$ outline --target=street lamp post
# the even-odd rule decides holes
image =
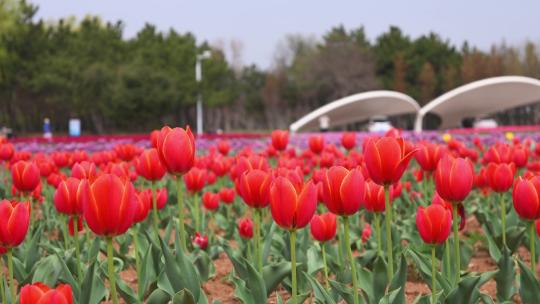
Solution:
[[[198,97],[196,106],[197,126],[197,135],[203,135],[203,113],[202,96],[200,86],[199,87]],[[202,77],[202,69],[201,64],[202,60],[211,58],[211,53],[208,49],[201,54],[198,54],[196,58],[195,75],[197,83],[200,84]]]

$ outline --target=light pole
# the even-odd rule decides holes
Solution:
[[[201,90],[199,85],[199,89],[197,102],[196,106],[197,126],[197,135],[203,135],[203,116],[202,97]],[[208,49],[202,53],[197,55],[196,59],[195,74],[196,80],[198,84],[200,84],[202,77],[202,71],[201,64],[202,60],[211,58],[211,53]]]

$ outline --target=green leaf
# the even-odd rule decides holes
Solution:
[[[202,250],[198,250],[194,258],[193,264],[194,264],[202,283],[208,280],[211,276],[213,272],[213,264],[210,258],[206,252]]]
[[[101,303],[102,299],[106,296],[106,291],[103,282],[96,273],[96,265],[97,261],[94,261],[87,270],[85,277],[81,286],[81,293],[80,297],[79,304],[96,304]]]
[[[431,270],[431,257],[425,254],[420,253],[413,249],[414,248],[409,247],[406,251],[407,255],[411,257],[426,284],[431,284],[431,277],[432,279]],[[450,284],[446,278],[445,278],[438,272],[436,276],[436,280],[439,286],[443,289],[445,294],[449,292],[452,288]]]
[[[495,241],[489,233],[484,234],[485,237],[488,242],[488,247],[490,255],[493,259],[493,260],[497,261],[501,258],[502,254],[500,250]],[[487,231],[485,228],[484,231]]]
[[[74,298],[78,299],[80,295],[81,290],[79,284],[75,279],[73,275],[67,266],[64,261],[59,255],[60,254],[56,253],[57,256],[59,261],[62,268],[62,271],[59,278],[61,281],[65,282],[71,286],[73,293]]]
[[[264,235],[263,257],[263,263],[268,260],[268,256],[269,256],[273,238],[274,233],[277,228],[277,226],[273,220],[271,226],[266,235]]]
[[[194,297],[190,291],[186,289],[184,289],[174,295],[173,300],[173,304],[196,304]]]
[[[151,246],[149,246],[143,256],[141,267],[140,276],[138,284],[138,296],[139,300],[142,300],[151,283],[157,280],[157,275],[154,268],[152,250],[153,250]]]
[[[57,255],[51,255],[46,257],[38,262],[36,266],[32,280],[33,283],[40,282],[44,283],[48,286],[56,286],[58,281],[59,276],[63,269],[61,264]]]
[[[384,304],[405,303],[404,301],[400,299],[399,295],[401,292],[402,288],[400,287],[390,292],[383,297],[378,303],[380,304]]]
[[[328,291],[315,279],[310,275],[304,272],[303,273],[303,274],[306,279],[310,284],[314,293],[316,301],[316,303],[327,304],[331,304],[336,303],[333,298],[329,295]]]
[[[505,246],[501,256],[497,263],[499,270],[495,276],[495,280],[497,285],[497,298],[498,302],[510,301],[515,291],[514,289],[516,273],[514,267],[514,262],[511,256],[511,253],[508,247]]]
[[[407,262],[404,254],[401,254],[400,265],[398,271],[394,275],[393,279],[389,286],[389,291],[395,291],[399,289],[395,297],[395,303],[405,303],[405,286],[407,279]]]
[[[117,274],[116,279],[116,284],[119,294],[126,302],[127,303],[139,303],[137,296],[136,296],[134,291],[127,285],[125,281],[120,278]]]
[[[372,302],[378,303],[385,293],[387,285],[388,280],[387,273],[387,265],[382,257],[378,257],[375,261],[373,272],[373,297]]]
[[[199,296],[199,279],[196,271],[193,265],[185,256],[180,246],[177,247],[176,254],[176,260],[166,243],[159,237],[165,265],[164,272],[172,288],[173,293],[171,296],[185,288],[191,291],[197,300]]]
[[[148,304],[168,304],[171,300],[171,296],[166,292],[160,289],[156,289],[151,293],[146,302]]]
[[[307,267],[308,271],[307,271],[310,275],[314,275],[322,269],[324,268],[324,264],[322,259],[322,255],[320,253],[320,249],[315,246],[312,246],[308,249],[307,254]],[[322,242],[321,246],[325,246],[324,242],[323,244]]]
[[[42,226],[39,226],[35,233],[28,244],[26,248],[25,255],[25,264],[27,273],[32,271],[32,267],[37,263],[40,257],[39,249],[38,247],[39,241],[42,235]]]
[[[347,303],[353,303],[353,298],[352,289],[347,286],[344,284],[336,281],[330,280],[331,285],[345,301]]]
[[[226,243],[222,244],[225,251],[232,263],[235,270],[235,274],[239,277],[235,280],[233,275],[233,282],[237,288],[236,287],[235,294],[242,299],[251,298],[254,303],[265,303],[267,298],[266,287],[264,280],[251,264],[251,262],[247,260],[231,249]],[[244,303],[252,303],[246,299]],[[249,297],[245,295],[249,293]]]
[[[480,296],[479,290],[481,286],[494,277],[497,271],[483,273],[478,276],[472,276],[463,278],[458,284],[459,285],[455,288],[447,295],[446,300],[449,303],[475,303],[479,300]]]
[[[520,287],[519,292],[521,297],[522,303],[540,303],[540,293],[538,292],[540,289],[540,284],[533,273],[530,269],[529,266],[524,263],[520,260],[517,260],[520,270]]]
[[[279,263],[274,263],[263,267],[263,280],[265,284],[265,288],[268,297],[276,289],[280,282],[285,278],[291,274],[291,269],[292,267],[290,262],[281,262]]]

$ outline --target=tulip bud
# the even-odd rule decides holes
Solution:
[[[310,229],[312,237],[316,240],[320,242],[324,242],[332,240],[336,234],[337,228],[337,224],[336,215],[330,212],[328,212],[321,215],[314,215],[310,223]]]
[[[420,235],[424,241],[429,244],[440,244],[446,241],[450,233],[452,225],[452,217],[450,211],[439,205],[431,205],[425,208],[421,205],[418,209],[416,219],[416,224]]]

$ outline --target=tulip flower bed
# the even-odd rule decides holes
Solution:
[[[365,133],[335,133],[290,135],[277,129],[269,136],[194,138],[189,129],[164,127],[148,136],[94,138],[90,140],[46,142],[24,140],[0,141],[0,250],[3,273],[0,282],[0,303],[256,303],[540,303],[540,283],[536,266],[539,253],[537,233],[540,229],[540,154],[539,135],[529,129],[514,133],[495,132],[469,133],[459,130],[449,135],[432,132],[419,135],[393,130],[381,137]]]

